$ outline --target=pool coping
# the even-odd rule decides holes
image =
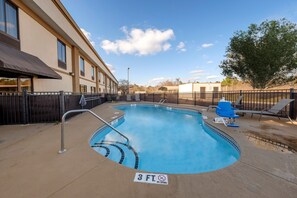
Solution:
[[[239,158],[234,162],[229,165],[215,170],[207,171],[196,173],[161,173],[163,174],[184,174],[182,175],[189,174],[198,174],[210,172],[222,169],[227,167],[235,163],[240,159],[241,153],[240,147],[236,141],[229,135],[223,131],[210,124],[205,122],[201,111],[193,109],[189,109],[178,107],[171,107],[163,104],[161,105],[152,104],[144,103],[140,104],[134,103],[130,103],[132,104],[113,105],[113,107],[130,106],[135,105],[135,106],[139,105],[143,106],[147,105],[148,106],[160,107],[158,106],[166,107],[166,111],[168,107],[172,108],[168,110],[170,110],[174,109],[179,110],[189,111],[197,113],[201,115],[202,122],[208,127],[211,128],[212,132],[216,134],[222,138],[239,153]],[[102,126],[102,127],[95,131],[91,138],[90,137],[89,141],[91,147],[91,141],[105,129],[110,127],[106,125]],[[112,125],[114,121],[118,121],[125,118],[125,114],[123,111],[123,115],[120,116],[115,118],[108,123]],[[160,173],[162,172],[155,171],[156,173]],[[148,171],[142,170],[140,171],[144,172]],[[114,109],[120,111],[122,111],[118,109]],[[209,134],[210,136],[213,134]],[[207,131],[204,132],[208,133]],[[132,167],[127,167],[130,168]]]

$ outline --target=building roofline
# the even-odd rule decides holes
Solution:
[[[52,0],[52,2],[58,7],[60,11],[70,23],[74,28],[87,44],[94,53],[102,63],[105,68],[109,71],[111,75],[117,82],[118,84],[118,81],[111,71],[110,70],[102,59],[99,54],[86,37],[81,30],[70,14],[65,7],[61,2],[60,0]]]

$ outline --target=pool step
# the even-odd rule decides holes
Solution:
[[[118,162],[120,164],[122,164],[125,158],[125,153],[121,147],[115,144],[111,143],[99,142],[101,143],[97,143],[93,146],[91,147],[102,147],[102,145],[106,145],[103,147],[110,146],[114,147],[120,152],[121,156]]]
[[[116,157],[112,150],[110,146],[116,147],[120,152],[121,154],[121,158],[119,162],[121,165],[122,163],[129,167],[136,169],[138,169],[139,165],[139,158],[138,154],[134,148],[128,144],[117,141],[101,141],[103,142],[96,143],[91,147],[99,147],[104,145],[105,147],[109,147],[110,149],[111,154],[106,156],[107,157],[112,160],[116,161],[115,159]],[[134,164],[132,158],[132,156],[134,159]],[[102,154],[103,155],[101,152],[97,151],[98,152]],[[111,155],[114,154],[114,156]]]
[[[91,147],[93,147],[93,148],[97,147],[98,148],[104,148],[106,152],[107,153],[103,156],[108,157],[110,153],[110,149],[108,147],[101,145],[96,145]],[[99,152],[99,150],[95,150],[98,152]]]

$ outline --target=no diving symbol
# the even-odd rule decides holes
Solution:
[[[165,182],[166,180],[166,176],[162,175],[158,175],[158,180],[161,182]]]

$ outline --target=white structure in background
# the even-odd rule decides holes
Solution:
[[[202,93],[207,92],[211,92],[216,91],[214,92],[221,91],[221,83],[214,83],[208,82],[210,83],[190,83],[179,85],[179,93],[192,93],[197,92]]]

